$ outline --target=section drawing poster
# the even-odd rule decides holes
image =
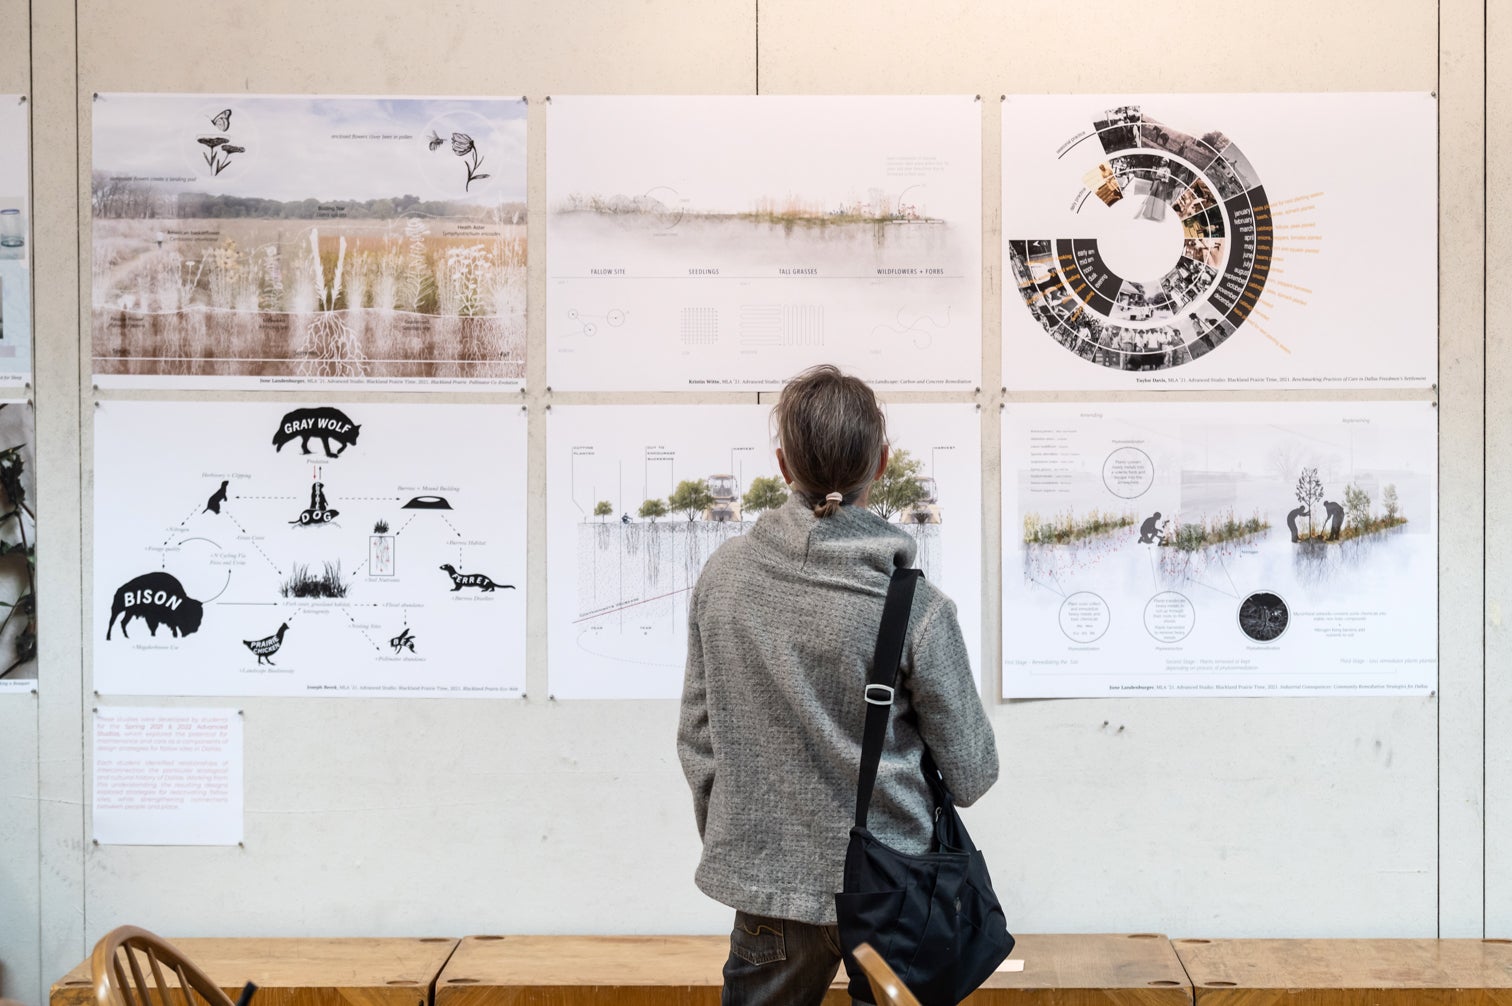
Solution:
[[[783,505],[789,495],[777,469],[767,406],[741,405],[554,406],[548,420],[547,504],[549,668],[551,694],[557,698],[677,698],[681,692],[686,654],[688,596],[710,554],[724,542],[749,531],[764,513]],[[887,474],[872,490],[871,510],[917,542],[917,565],[956,601],[962,629],[979,678],[981,562],[980,414],[973,404],[887,406],[893,456]]]
[[[92,826],[94,840],[101,845],[237,845],[244,840],[244,754],[242,718],[235,709],[146,708],[101,708],[94,715]]]
[[[1004,419],[1003,697],[1430,694],[1436,687],[1437,650],[1436,412],[1427,402],[1078,404],[1010,404]]]
[[[22,401],[0,401],[0,608],[0,691],[30,691],[37,687],[36,561],[37,548],[34,469],[35,413],[31,403]]]
[[[94,689],[106,694],[457,697],[520,697],[525,683],[526,418],[519,406],[469,404],[169,402],[109,401],[96,408],[94,466]]]
[[[24,96],[0,94],[0,387],[22,386],[30,380],[32,361],[31,343],[30,218],[29,181],[30,174],[28,101]]]
[[[506,98],[387,98],[120,93],[97,95],[93,104],[92,290],[93,369],[97,386],[114,388],[227,389],[356,387],[375,390],[492,390],[520,388],[525,374],[526,257],[525,102]]]
[[[870,96],[554,97],[547,116],[548,376],[557,390],[775,389],[804,366],[830,361],[882,388],[971,390],[981,384],[981,104],[974,97]]]
[[[1430,387],[1437,379],[1437,101],[1427,93],[1330,93],[1326,94],[1009,96],[1003,107],[1003,385],[1025,390],[1286,387]]]

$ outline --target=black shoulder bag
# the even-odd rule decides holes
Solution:
[[[865,691],[867,706],[858,784],[855,823],[851,831],[844,868],[843,891],[835,896],[839,929],[852,998],[875,1004],[870,986],[850,951],[861,942],[870,943],[924,1006],[955,1006],[985,981],[1012,950],[1014,943],[980,851],[975,848],[956,810],[952,796],[926,747],[920,766],[935,800],[934,833],[930,852],[918,855],[904,854],[880,842],[867,828],[867,817],[885,737],[906,630],[919,569],[895,569],[886,599],[871,673]]]

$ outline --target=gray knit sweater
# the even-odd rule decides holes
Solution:
[[[847,505],[831,518],[819,519],[795,496],[780,508],[763,514],[748,534],[727,541],[710,557],[693,592],[689,617],[689,646],[677,748],[691,791],[704,850],[695,880],[708,896],[742,911],[818,924],[835,922],[833,894],[840,889],[845,850],[853,817],[865,704],[863,694],[892,568],[914,564],[913,538],[863,508]],[[907,853],[927,850],[933,803],[918,765],[924,741],[961,806],[972,804],[995,782],[998,766],[993,733],[973,679],[953,603],[934,586],[921,579],[914,599],[897,692],[867,824],[880,839]]]

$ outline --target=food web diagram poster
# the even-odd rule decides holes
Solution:
[[[732,96],[724,97],[554,97],[547,116],[548,374],[557,390],[676,390],[709,386],[770,390],[807,365],[831,361],[881,387],[968,390],[980,385],[981,259],[981,105],[974,97],[862,97]]]
[[[521,387],[525,372],[526,244],[524,100],[500,98],[384,98],[178,94],[104,94],[93,101],[92,292],[93,370],[99,387],[229,389],[350,386],[387,390],[492,390]]]
[[[1429,694],[1437,685],[1436,414],[1430,402],[1269,403],[1010,405],[1004,419],[1003,695],[1008,698],[1125,695]]]
[[[688,597],[706,560],[721,543],[748,532],[762,513],[783,504],[787,493],[776,466],[767,405],[554,406],[549,415],[547,478],[549,577],[548,601],[550,689],[556,698],[675,698],[680,696],[686,657]],[[894,462],[872,493],[872,510],[917,542],[917,565],[957,603],[961,627],[980,680],[980,415],[974,405],[888,405],[887,410]]]
[[[109,401],[96,410],[94,463],[94,689],[104,694],[517,697],[524,691],[525,418],[520,407],[462,404],[147,402]]]
[[[0,94],[0,387],[18,387],[29,382],[31,371],[31,289],[30,276],[29,125],[28,104],[25,96]]]
[[[1010,96],[1003,107],[1003,384],[1007,388],[1035,390],[1236,387],[1429,387],[1437,377],[1436,101],[1426,93],[1098,96]]]

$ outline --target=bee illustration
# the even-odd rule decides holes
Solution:
[[[428,149],[433,152],[442,145],[446,141],[438,135],[436,131],[432,130],[428,138]]]
[[[232,114],[232,110],[228,108],[223,110],[211,119],[212,124],[220,131],[229,131]]]

